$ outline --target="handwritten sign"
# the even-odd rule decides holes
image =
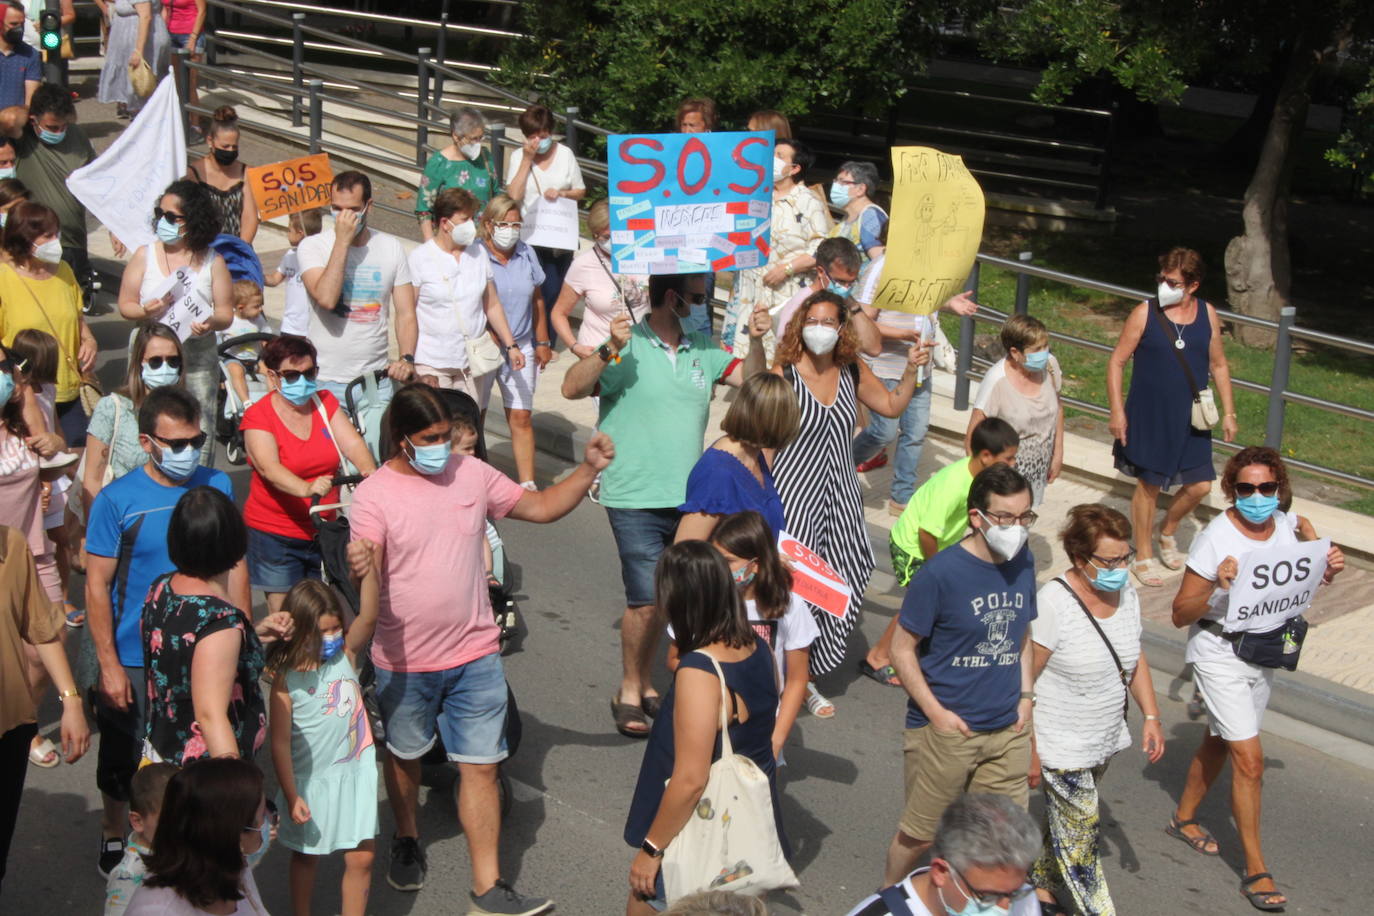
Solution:
[[[174,331],[183,343],[193,335],[192,324],[208,321],[213,316],[213,306],[195,287],[196,274],[191,268],[183,267],[176,269],[152,291],[152,298],[168,298],[171,305],[159,320]]]
[[[1291,618],[1301,614],[1310,607],[1313,595],[1325,576],[1330,539],[1313,541],[1252,551],[1241,557],[1238,574],[1230,589],[1227,615],[1222,627],[1228,632],[1262,632],[1275,629]]]
[[[930,314],[963,288],[972,267],[981,240],[985,211],[984,193],[960,157],[923,147],[898,147],[891,150],[894,179],[891,218],[885,264],[873,303],[874,307],[916,314]]]
[[[246,170],[248,184],[262,219],[267,220],[292,213],[329,205],[331,198],[330,186],[333,180],[333,174],[328,155],[321,153],[257,167],[251,167]]]
[[[844,618],[852,592],[850,588],[832,567],[798,540],[785,532],[779,532],[778,543],[780,555],[792,561],[792,592],[820,609],[839,618]]]
[[[772,194],[773,131],[670,134],[612,135],[608,141],[613,266],[616,272],[681,273],[710,273],[755,267],[768,259]]]
[[[579,243],[578,207],[576,201],[566,198],[550,201],[542,197],[532,200],[524,213],[521,234],[522,240],[532,246],[538,246],[561,250],[576,251]]]

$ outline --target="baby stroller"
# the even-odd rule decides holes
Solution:
[[[221,383],[217,398],[215,439],[224,446],[226,457],[230,464],[237,466],[245,463],[247,457],[242,433],[239,426],[247,406],[234,392],[228,368],[231,363],[237,363],[244,368],[250,401],[255,402],[268,394],[268,385],[257,368],[262,345],[274,339],[277,335],[266,333],[252,333],[229,338],[217,348],[220,363]]]
[[[389,376],[386,370],[374,370],[351,380],[345,388],[343,405],[350,420],[361,436],[376,461],[383,461],[382,441],[386,404],[382,401],[379,391],[379,384]],[[347,462],[344,467],[351,472],[357,471]]]

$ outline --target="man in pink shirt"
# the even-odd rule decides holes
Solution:
[[[561,519],[581,501],[598,473],[609,465],[615,452],[608,436],[597,433],[586,446],[584,462],[561,482],[543,491],[529,491],[477,458],[451,454],[452,420],[444,401],[429,387],[409,384],[390,401],[389,430],[396,452],[358,488],[349,513],[354,539],[348,558],[358,573],[368,560],[364,540],[375,544],[381,566],[382,604],[372,648],[378,702],[386,734],[385,780],[396,823],[388,880],[398,890],[419,890],[424,884],[427,865],[418,841],[416,814],[421,759],[441,735],[448,758],[460,771],[458,815],[467,839],[472,865],[472,913],[535,915],[553,906],[549,899],[519,896],[501,877],[498,856],[500,820],[497,766],[507,755],[505,736],[507,690],[499,652],[499,629],[490,607],[483,562],[486,519],[512,518],[543,523]]]

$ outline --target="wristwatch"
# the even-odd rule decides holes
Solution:
[[[597,349],[597,355],[601,358],[603,362],[609,363],[616,357],[617,353],[608,344],[604,343]]]
[[[407,353],[406,354],[402,354],[400,358],[404,361],[413,365],[416,362],[414,354]]]
[[[551,349],[553,345],[552,341],[544,340],[542,341],[535,341],[534,344],[535,348],[542,347],[546,347]]]
[[[504,346],[505,351],[516,350],[521,349],[517,343],[511,343]]]
[[[658,847],[654,844],[646,837],[641,845],[641,851],[652,858],[661,858],[664,854],[664,850]]]
[[[79,689],[72,689],[70,690],[65,690],[58,693],[59,700],[64,700],[70,698],[80,698],[81,695]]]

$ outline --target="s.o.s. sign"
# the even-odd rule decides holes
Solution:
[[[1312,599],[1325,574],[1330,543],[1329,538],[1290,545],[1278,546],[1249,552],[1240,558],[1238,575],[1230,587],[1227,614],[1222,627],[1228,632],[1262,632],[1275,629],[1289,619],[1302,613],[1311,605]]]

